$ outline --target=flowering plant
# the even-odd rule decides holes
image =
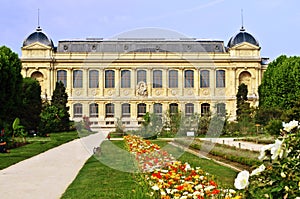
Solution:
[[[259,159],[263,160],[263,164],[252,172],[251,174],[247,171],[240,172],[235,180],[235,187],[240,190],[244,190],[245,198],[295,198],[300,199],[300,138],[299,125],[298,121],[292,121],[288,123],[283,123],[282,135],[276,140],[274,144],[269,144],[261,148]]]
[[[159,146],[150,142],[149,140],[144,140],[137,136],[128,135],[124,137],[128,147],[129,151],[135,155],[136,160],[141,172],[143,173],[143,177],[152,191],[150,195],[158,197],[162,199],[185,199],[189,198],[193,199],[216,198],[230,199],[233,198],[242,198],[232,189],[223,189],[215,182],[210,174],[205,172],[199,167],[193,168],[187,163],[183,163],[172,157],[172,155],[165,151],[161,150]]]

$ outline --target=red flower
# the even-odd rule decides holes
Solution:
[[[216,189],[212,191],[212,194],[217,195],[215,194],[219,194],[220,190]]]

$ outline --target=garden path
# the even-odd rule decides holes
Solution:
[[[210,142],[224,144],[231,146],[234,146],[238,148],[251,150],[254,151],[260,151],[260,149],[265,145],[261,144],[258,144],[249,142],[239,141],[238,138],[198,138],[201,140],[212,141]]]
[[[80,139],[77,139],[47,151],[31,158],[27,159],[0,171],[0,199],[55,199],[60,198],[70,184],[74,179],[88,158],[92,155],[94,146],[99,146],[108,134],[104,132],[100,132]]]

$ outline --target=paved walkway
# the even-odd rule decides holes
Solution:
[[[86,161],[92,154],[93,149],[95,146],[99,146],[100,142],[104,140],[106,136],[106,133],[97,133],[84,138],[78,139],[75,140],[52,149],[33,157],[25,160],[0,171],[0,199],[56,199],[60,198],[70,184],[75,178]]]
[[[258,144],[250,142],[239,141],[238,138],[199,138],[199,140],[203,140],[210,141],[214,143],[227,144],[225,145],[234,146],[238,148],[245,149],[246,149],[254,151],[260,151],[261,147],[265,145],[261,144]]]

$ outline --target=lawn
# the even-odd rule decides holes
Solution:
[[[29,144],[16,148],[12,149],[11,148],[9,153],[0,153],[0,169],[3,169],[19,162],[23,160],[27,159],[43,152],[60,145],[75,139],[79,137],[77,131],[69,131],[71,132],[52,133],[51,132],[50,137],[40,137],[26,138],[29,143]]]
[[[100,157],[101,162],[97,159],[93,156],[88,160],[75,179],[63,195],[61,199],[80,198],[99,198],[103,199],[108,198],[110,199],[114,198],[123,199],[134,198],[138,199],[143,198],[149,198],[149,190],[141,180],[140,175],[119,170],[131,168],[135,168],[133,160],[130,156],[126,157],[121,151],[117,152],[117,150],[111,153],[110,157],[104,156],[106,150],[111,150],[105,141],[101,146],[102,150],[102,154]],[[179,159],[183,162],[189,162],[193,166],[199,166],[204,170],[212,174],[217,178],[217,182],[226,187],[232,187],[237,173],[235,171],[223,166],[221,166],[209,160],[203,159],[189,153],[184,153]],[[172,147],[163,141],[154,141],[161,146],[165,146],[164,149],[171,153],[182,153],[179,148]],[[110,165],[109,161],[115,161],[119,168],[118,170],[112,169],[111,166],[106,166],[102,162],[106,162]],[[112,143],[116,146],[124,148],[124,141],[113,141]]]

